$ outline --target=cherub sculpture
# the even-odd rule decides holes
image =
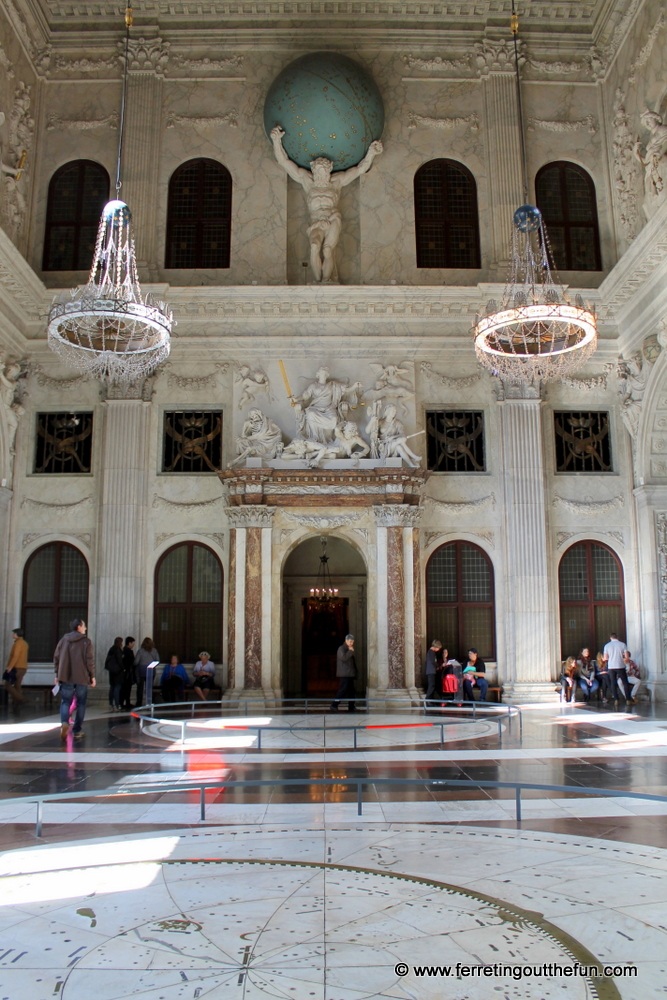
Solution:
[[[263,370],[258,368],[253,371],[246,365],[237,365],[236,381],[241,383],[242,388],[237,408],[242,409],[250,403],[254,403],[257,395],[261,393],[265,393],[270,401],[275,399],[271,391],[270,381],[267,375]]]
[[[305,193],[310,222],[307,233],[310,244],[310,262],[316,282],[331,282],[334,274],[334,252],[341,234],[342,219],[338,206],[341,189],[369,170],[375,157],[384,151],[380,140],[372,141],[366,154],[359,164],[346,170],[332,173],[333,163],[325,157],[318,157],[311,162],[309,171],[299,166],[289,158],[282,144],[282,137],[286,134],[278,124],[272,130],[270,135],[276,160],[291,178],[301,185]]]

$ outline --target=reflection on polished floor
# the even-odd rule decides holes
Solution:
[[[516,720],[446,718],[442,748],[438,716],[406,713],[329,717],[261,714],[262,744],[257,746],[257,719],[228,720],[234,727],[190,729],[184,744],[170,727],[156,735],[129,716],[90,711],[83,742],[61,744],[56,714],[26,713],[0,720],[0,890],[2,902],[1,1000],[43,1000],[92,992],[102,1000],[290,997],[338,1000],[357,998],[626,997],[664,996],[667,947],[667,802],[576,794],[576,788],[590,787],[667,796],[667,715],[643,702],[631,715],[557,704],[523,708],[521,734]],[[372,784],[381,779],[509,781],[572,786],[573,794],[525,789],[521,823],[516,822],[513,789]],[[45,803],[42,837],[35,836],[35,805],[25,798],[48,793],[93,792],[108,788],[129,792],[120,799],[81,797]],[[164,791],[162,783],[219,780],[223,787],[206,791],[206,821],[200,821],[198,790]],[[224,788],[225,781],[271,778],[284,783],[264,787]],[[365,777],[363,817],[357,817],[356,789],[345,780]],[[466,974],[462,968],[494,965],[496,971]],[[337,779],[329,788],[307,783],[317,778]],[[559,972],[577,963],[588,975]],[[360,727],[353,747],[350,724]]]

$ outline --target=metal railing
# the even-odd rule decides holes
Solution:
[[[206,790],[222,790],[286,786],[313,787],[350,786],[356,788],[357,806],[357,816],[363,816],[363,790],[365,786],[402,786],[427,788],[464,788],[468,789],[499,788],[515,789],[515,822],[522,822],[521,793],[525,790],[534,790],[615,798],[627,798],[660,802],[667,804],[667,796],[648,793],[590,787],[507,781],[478,781],[470,779],[422,779],[363,777],[312,778],[285,778],[180,782],[168,782],[152,785],[148,784],[138,789],[134,786],[92,791],[64,792],[17,797],[0,800],[0,806],[15,802],[35,803],[37,808],[35,835],[41,838],[45,802],[98,798],[114,799],[153,794],[182,793],[186,791],[199,791],[200,821],[206,821]]]
[[[430,723],[422,722],[410,724],[397,724],[396,728],[424,728],[435,727],[440,729],[440,747],[445,745],[444,730],[446,725],[457,725],[487,721],[496,718],[498,729],[498,737],[501,747],[503,719],[508,719],[508,726],[511,732],[512,718],[518,717],[520,730],[522,736],[522,722],[520,709],[513,706],[489,706],[489,710],[484,714],[473,711],[472,715],[464,715],[464,712],[456,712],[456,718],[442,719]],[[235,728],[256,733],[257,744],[256,749],[262,750],[262,733],[288,732],[292,733],[323,732],[323,747],[326,747],[326,734],[353,731],[353,749],[358,750],[358,730],[366,731],[380,728],[371,724],[358,723],[354,725],[327,724],[325,719],[320,725],[304,726],[300,720],[287,726],[246,724]],[[194,728],[201,726],[202,718],[198,721],[195,709],[198,703],[192,703],[190,718],[179,719],[157,717],[155,713],[156,706],[152,704],[133,710],[131,714],[139,720],[142,733],[147,725],[163,725],[180,727],[180,744],[185,745],[188,725]],[[156,707],[173,708],[184,708],[184,702],[172,702]],[[227,702],[222,701],[210,702],[206,701],[199,704],[227,706]],[[234,720],[236,716],[226,716],[219,717]],[[246,714],[248,710],[248,703],[244,702]],[[393,728],[390,724],[381,728]],[[246,721],[241,717],[240,722]]]

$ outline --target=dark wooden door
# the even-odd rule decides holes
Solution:
[[[339,598],[323,607],[309,597],[302,600],[302,618],[303,626],[302,643],[302,688],[304,696],[328,698],[336,693],[339,683],[336,677],[336,654],[348,631],[348,598]]]

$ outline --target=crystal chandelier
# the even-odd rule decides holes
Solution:
[[[535,206],[526,203],[515,211],[509,273],[500,307],[494,299],[488,303],[485,316],[476,316],[473,331],[477,359],[495,375],[507,381],[528,382],[566,377],[585,363],[597,348],[597,324],[595,314],[577,294],[573,305],[553,276],[553,256],[541,213]],[[524,197],[527,203],[527,174],[517,35],[518,23],[513,1],[511,26],[514,39],[518,113],[522,158]]]
[[[309,596],[309,600],[323,606],[331,604],[338,599],[338,588],[333,587],[330,572],[328,565],[329,558],[326,553],[327,545],[327,538],[321,535],[320,540],[323,554],[319,557],[320,563],[314,587],[310,587]]]
[[[142,293],[138,278],[130,209],[119,199],[127,85],[129,34],[133,21],[132,9],[128,7],[125,13],[125,56],[116,179],[116,198],[104,207],[99,226],[93,260],[87,284],[56,298],[49,313],[47,330],[49,347],[66,363],[84,373],[112,384],[133,383],[149,374],[169,355],[173,316],[167,305]]]

